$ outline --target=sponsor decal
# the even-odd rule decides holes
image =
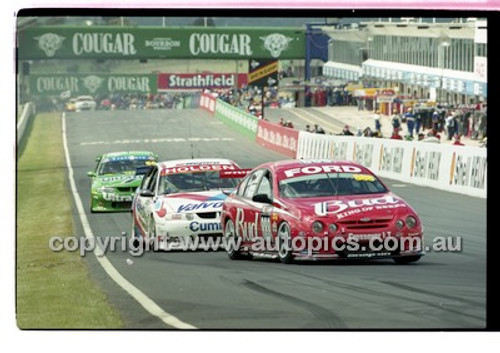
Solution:
[[[123,56],[129,56],[137,54],[137,51],[134,44],[135,38],[133,34],[129,33],[110,33],[102,32],[84,33],[78,32],[73,35],[72,44],[73,53],[78,56],[85,54],[119,54]]]
[[[458,154],[456,156],[456,161],[452,165],[452,177],[451,181],[453,185],[466,186],[479,189],[485,189],[487,162],[486,157],[476,156],[470,156],[466,157]]]
[[[259,214],[255,212],[255,219],[253,222],[245,221],[244,210],[240,208],[237,208],[236,216],[235,221],[235,231],[237,236],[242,237],[244,241],[254,239],[258,237],[258,226]]]
[[[46,33],[38,37],[33,38],[38,41],[38,47],[43,50],[47,57],[53,57],[58,49],[62,48],[62,44],[65,39],[65,37],[52,33]]]
[[[189,49],[191,54],[195,56],[202,54],[235,54],[239,56],[249,56],[253,53],[250,46],[251,42],[251,37],[247,34],[237,34],[215,33],[194,33],[190,35],[189,42]]]
[[[317,216],[325,216],[329,214],[338,214],[350,208],[354,209],[356,210],[351,210],[347,213],[342,214],[342,217],[348,216],[357,213],[370,211],[374,209],[384,209],[381,206],[400,204],[398,207],[406,207],[405,203],[401,203],[401,200],[393,196],[385,196],[380,198],[358,199],[350,200],[346,202],[341,200],[336,200],[317,203],[314,206],[314,211]]]
[[[156,38],[151,39],[153,40],[146,40],[145,43],[145,47],[147,48],[151,48],[156,51],[169,51],[173,48],[177,48],[181,47],[181,41],[179,40],[174,40],[171,38],[165,37],[167,38],[158,37]]]
[[[85,86],[91,93],[95,93],[101,86],[101,85],[104,80],[104,79],[94,75],[90,75],[83,78],[84,87]]]
[[[424,151],[415,151],[414,156],[412,159],[413,164],[411,168],[412,172],[411,176],[413,177],[424,178],[432,180],[439,180],[439,170],[442,152]]]
[[[124,176],[104,177],[100,177],[99,179],[100,181],[105,183],[107,182],[120,181],[123,183],[127,183],[132,182],[138,179],[142,179],[143,177],[142,175],[139,175],[135,176]]]
[[[296,130],[283,127],[267,122],[263,120],[259,120],[257,134],[257,142],[265,147],[284,154],[290,157],[295,158],[298,146],[298,131]]]
[[[286,178],[294,177],[298,174],[303,174],[308,175],[308,174],[331,173],[343,173],[341,172],[350,173],[359,173],[363,171],[356,166],[342,165],[322,165],[320,166],[310,166],[306,167],[289,169],[284,172]]]
[[[403,162],[404,148],[398,147],[385,148],[382,146],[381,152],[380,170],[392,172],[397,173],[401,173],[402,171]]]
[[[371,144],[358,144],[358,148],[355,150],[354,157],[354,161],[366,167],[371,168],[372,164],[373,148],[375,147]]]
[[[348,143],[346,142],[333,142],[332,144],[331,142],[330,154],[330,158],[332,159],[343,160],[347,159]]]
[[[201,165],[187,165],[187,164],[183,166],[168,168],[164,167],[161,171],[162,176],[166,175],[184,173],[202,172],[207,171],[233,170],[239,169],[234,165],[211,164]]]
[[[163,201],[161,200],[157,200],[154,205],[154,210],[160,218],[166,217],[165,216],[167,212],[165,208],[163,208]]]
[[[131,202],[133,197],[129,195],[119,195],[111,193],[103,193],[103,199],[107,201],[120,202]]]
[[[365,174],[353,174],[353,178],[357,181],[363,181],[372,182],[376,180],[376,179],[373,175]]]
[[[206,232],[221,231],[222,229],[221,223],[219,222],[202,223],[195,221],[194,221],[189,224],[189,229],[194,232]]]
[[[223,201],[208,201],[206,202],[201,202],[184,204],[179,206],[177,210],[177,213],[179,213],[191,211],[201,210],[213,208],[219,209],[222,208]]]
[[[259,37],[263,42],[264,48],[269,51],[272,57],[277,58],[281,55],[282,52],[288,49],[290,42],[294,39],[279,33],[273,33],[264,37]]]

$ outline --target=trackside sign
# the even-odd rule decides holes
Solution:
[[[53,74],[49,75],[30,75],[30,94],[35,95],[58,95],[64,92],[70,92],[71,96],[79,95],[107,93],[157,93],[157,75],[153,74],[139,74],[135,75],[119,74],[114,75],[106,74],[94,74],[62,75]]]
[[[18,60],[51,59],[80,59],[84,58],[101,59],[167,58],[172,59],[247,59],[255,57],[273,59],[298,59],[303,58],[305,50],[305,39],[304,30],[300,28],[281,27],[277,28],[253,28],[229,27],[219,28],[189,27],[178,28],[172,27],[147,27],[143,28],[133,27],[79,27],[43,26],[27,28],[18,33]]]
[[[187,74],[171,73],[162,73],[158,75],[158,89],[163,90],[189,89],[193,89],[214,88],[212,89],[223,88],[240,87],[247,83],[247,74],[216,73]]]

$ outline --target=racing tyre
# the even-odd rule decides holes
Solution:
[[[422,257],[420,256],[404,256],[406,257],[401,257],[393,258],[394,261],[398,264],[405,264],[412,263],[417,261]]]
[[[130,235],[130,238],[133,239],[133,243],[132,244],[134,248],[138,248],[140,245],[140,241],[137,235],[136,234],[136,228],[134,219],[134,215],[132,213],[132,223]]]
[[[225,249],[228,255],[231,260],[237,260],[242,258],[242,255],[240,251],[238,240],[238,236],[236,235],[235,228],[234,224],[232,220],[228,219],[226,222],[224,230],[224,235],[226,242]]]
[[[279,225],[277,237],[278,237],[278,257],[281,262],[287,264],[293,262],[292,244],[291,237],[291,232],[290,227],[287,222],[284,222]]]

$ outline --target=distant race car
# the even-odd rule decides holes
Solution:
[[[221,172],[237,172],[241,170],[235,162],[225,159],[204,159],[175,160],[159,163],[146,174],[140,186],[135,193],[132,208],[133,220],[131,236],[139,240],[153,242],[157,245],[156,249],[165,250],[174,249],[184,245],[187,251],[190,239],[195,242],[202,238],[222,239],[222,230],[220,222],[220,216],[223,202],[229,192],[233,191],[239,181],[232,177],[221,177]]]
[[[97,105],[95,101],[92,96],[80,96],[75,99],[74,104],[75,111],[80,112],[78,111],[87,110],[95,110]]]
[[[76,111],[76,105],[75,107],[76,98],[70,98],[65,104],[65,111],[68,112],[72,112]]]
[[[225,237],[227,254],[232,259],[248,256],[259,256],[277,258],[284,263],[289,263],[296,259],[342,259],[391,258],[398,263],[416,262],[423,254],[423,226],[416,212],[402,199],[391,192],[384,183],[365,167],[355,163],[326,160],[291,160],[262,164],[251,171],[241,182],[236,191],[224,201],[221,221]]]
[[[100,212],[129,211],[131,207],[133,196],[136,189],[140,184],[144,175],[137,171],[155,164],[159,157],[155,153],[148,151],[134,151],[132,152],[116,152],[104,154],[96,158],[97,164],[95,170],[87,173],[91,180],[91,193],[90,208],[91,212]]]

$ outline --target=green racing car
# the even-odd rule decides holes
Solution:
[[[137,172],[153,165],[158,161],[158,157],[155,153],[147,151],[133,151],[129,152],[116,152],[104,154],[96,158],[97,165],[94,171],[90,171],[86,174],[91,178],[91,193],[90,208],[91,212],[117,212],[130,210],[134,192],[141,183],[144,173]]]

